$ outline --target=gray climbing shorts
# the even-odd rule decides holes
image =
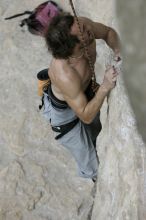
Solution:
[[[92,178],[97,176],[98,172],[99,161],[98,158],[96,150],[96,139],[100,131],[101,131],[100,112],[99,111],[91,124],[86,124],[79,120],[79,122],[66,134],[57,140],[57,141],[67,149],[68,149],[76,161],[77,162],[78,170],[78,175],[85,178]],[[43,114],[44,116],[47,120],[49,123],[51,120],[51,125],[54,126],[59,126],[70,122],[76,119],[77,117],[74,111],[69,107],[65,109],[59,109],[52,106],[51,101],[46,93],[44,93],[44,107]],[[56,137],[59,134],[55,132]]]

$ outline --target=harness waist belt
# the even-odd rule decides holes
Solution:
[[[65,109],[69,107],[67,103],[67,102],[60,100],[53,94],[52,89],[50,84],[48,87],[47,93],[48,91],[48,98],[50,99],[53,106],[60,109]]]
[[[56,140],[60,138],[66,134],[71,130],[72,130],[72,129],[79,121],[79,120],[77,117],[76,119],[66,124],[58,126],[52,126],[52,130],[56,132],[57,132],[61,133],[55,137]]]

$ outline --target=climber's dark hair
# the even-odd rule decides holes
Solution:
[[[48,50],[51,51],[52,54],[55,58],[66,59],[70,56],[72,55],[75,45],[80,42],[77,36],[73,35],[70,33],[72,25],[73,25],[74,21],[74,17],[68,13],[62,13],[53,18],[52,22],[51,22],[45,35],[45,39],[47,44]]]

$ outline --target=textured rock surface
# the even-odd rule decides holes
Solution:
[[[39,37],[35,37],[24,30],[23,33],[18,25],[20,18],[8,22],[4,21],[4,17],[17,13],[25,11],[27,9],[33,9],[40,1],[32,1],[26,0],[21,2],[18,0],[14,0],[13,3],[9,0],[4,0],[0,2],[0,15],[1,19],[0,24],[1,30],[0,39],[1,43],[0,56],[1,67],[0,82],[1,105],[0,112],[0,147],[1,151],[0,156],[0,220],[18,220],[22,219],[27,220],[53,220],[86,219],[89,211],[92,204],[93,198],[91,194],[93,183],[89,180],[84,180],[76,176],[76,164],[68,152],[54,141],[52,132],[48,125],[43,119],[38,111],[38,105],[41,102],[37,96],[37,86],[36,73],[40,70],[48,66],[51,58],[48,54],[44,41]]]
[[[124,78],[130,98],[131,103],[134,111],[136,115],[137,123],[139,130],[142,135],[146,144],[146,49],[145,51],[146,45],[145,37],[146,35],[146,2],[143,0],[137,0],[133,2],[132,0],[128,1],[124,0],[124,1],[121,0],[117,5],[117,12],[119,16],[119,22],[122,35],[121,35],[123,42],[123,50],[125,67],[124,72]],[[125,6],[126,3],[126,8]]]
[[[1,0],[0,5],[0,21],[1,31],[0,36],[1,48],[0,52],[1,62],[0,89],[1,98],[0,119],[0,147],[1,151],[0,158],[0,220],[64,220],[109,220],[141,220],[145,219],[143,210],[144,198],[144,189],[143,185],[144,175],[144,160],[145,150],[144,145],[136,130],[135,120],[125,91],[121,72],[115,89],[111,94],[108,100],[104,103],[101,116],[103,125],[103,129],[97,141],[97,145],[100,161],[100,166],[98,183],[94,192],[95,200],[93,197],[93,185],[91,181],[80,178],[76,175],[76,164],[68,152],[54,141],[52,132],[37,110],[38,105],[36,72],[48,66],[51,58],[48,54],[43,40],[28,33],[25,29],[21,31],[18,25],[19,18],[8,22],[3,21],[6,16],[29,9],[33,9],[40,2],[39,0],[31,1],[26,0],[22,1],[14,0],[13,3],[9,0]],[[86,16],[112,26],[116,26],[115,22],[114,1],[98,0],[86,1],[88,0],[75,0],[75,6],[80,15]],[[97,44],[98,59],[96,67],[98,81],[102,80],[102,75],[106,65],[111,62],[112,58],[109,50],[102,41],[98,41]],[[58,0],[66,11],[70,9],[68,1]]]

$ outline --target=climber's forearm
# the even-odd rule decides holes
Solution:
[[[105,39],[105,40],[107,44],[116,54],[120,52],[120,41],[119,37],[117,33],[114,29],[109,27],[109,29],[107,33],[107,35]]]
[[[84,109],[83,115],[84,121],[85,123],[90,124],[92,122],[99,111],[103,103],[105,98],[109,92],[106,88],[105,90],[105,87],[101,85],[98,90],[93,99],[92,98],[90,102],[88,102],[88,103]]]
[[[95,22],[91,22],[88,18],[88,23],[90,23],[92,30],[96,39],[103,39],[107,44],[116,54],[120,52],[120,39],[118,33],[112,28],[101,23]]]

